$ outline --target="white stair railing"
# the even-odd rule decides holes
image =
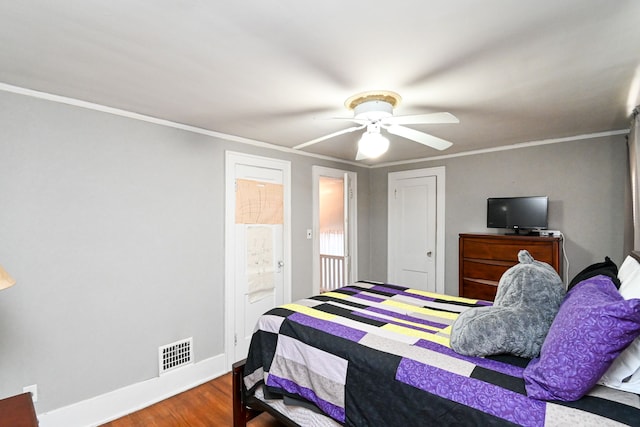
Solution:
[[[337,289],[341,287],[345,286],[345,256],[324,255],[320,254],[321,270],[321,292],[325,292]]]

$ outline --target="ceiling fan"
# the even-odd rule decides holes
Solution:
[[[452,114],[445,112],[398,116],[393,116],[393,109],[401,102],[401,97],[397,93],[389,91],[371,91],[357,94],[345,100],[345,106],[355,114],[352,118],[334,118],[334,120],[344,120],[354,122],[358,125],[329,134],[306,142],[292,148],[301,149],[317,143],[337,136],[366,128],[358,144],[358,151],[355,160],[360,160],[378,157],[388,150],[389,140],[381,134],[382,129],[391,134],[399,136],[439,150],[447,149],[452,143],[441,138],[404,126],[411,124],[426,124],[459,123],[458,119]]]

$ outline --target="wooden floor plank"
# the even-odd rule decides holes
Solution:
[[[230,373],[148,407],[105,424],[100,427],[219,427],[232,425],[232,384]],[[248,427],[282,427],[284,426],[268,414],[264,413],[248,423]]]

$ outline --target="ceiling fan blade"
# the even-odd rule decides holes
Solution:
[[[355,126],[335,132],[315,139],[306,142],[293,147],[295,149],[300,149],[340,135],[358,130],[363,129],[367,125],[366,123],[360,126]]]
[[[389,133],[412,140],[425,145],[440,150],[448,149],[453,143],[426,133],[402,126],[397,125],[385,126],[385,127]]]
[[[361,160],[365,160],[369,158],[369,157],[365,155],[358,149],[355,160],[357,161]]]
[[[436,124],[459,123],[459,119],[452,114],[447,112],[441,112],[437,113],[431,113],[414,115],[394,116],[382,120],[382,124],[395,125],[418,124]]]

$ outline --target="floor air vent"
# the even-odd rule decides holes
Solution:
[[[163,346],[159,348],[159,374],[162,374],[177,368],[184,366],[193,362],[192,354],[193,338],[191,337],[186,339],[182,340]]]

